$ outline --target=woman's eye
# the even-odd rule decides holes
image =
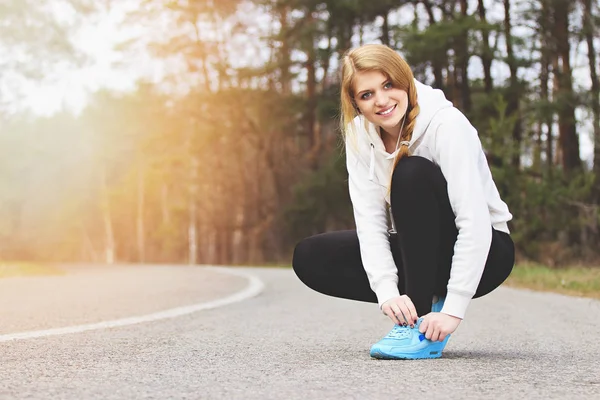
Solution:
[[[368,99],[371,95],[371,93],[369,92],[364,93],[361,97],[361,99]]]
[[[386,89],[392,88],[392,84],[391,82],[387,82],[384,86],[385,90]]]

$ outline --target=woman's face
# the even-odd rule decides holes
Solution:
[[[400,123],[406,112],[408,105],[408,96],[407,91],[393,87],[392,83],[385,75],[378,71],[365,71],[356,73],[354,81],[354,100],[358,108],[367,120],[377,126],[379,126],[388,133],[395,136],[399,134],[400,128]]]

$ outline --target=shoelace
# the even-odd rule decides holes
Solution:
[[[399,325],[395,325],[385,338],[397,339],[401,339],[409,337],[411,334],[410,327],[406,326],[406,327]]]

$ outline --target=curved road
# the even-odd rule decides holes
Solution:
[[[232,275],[221,270],[199,267],[129,266],[102,268],[71,268],[65,276],[0,279],[0,399],[340,399],[457,398],[464,399],[600,399],[600,301],[504,288],[472,303],[462,325],[451,339],[441,360],[383,361],[369,358],[368,347],[390,329],[389,321],[373,305],[336,299],[314,293],[301,284],[289,269],[237,268],[230,270],[246,276]],[[73,327],[75,333],[58,334],[57,328]]]

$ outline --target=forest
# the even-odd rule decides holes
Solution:
[[[28,85],[39,85],[63,64],[84,65],[86,57],[74,43],[79,26],[104,19],[116,2],[83,0],[7,0],[0,5],[0,143],[0,260],[29,260],[49,262],[261,265],[290,263],[295,243],[308,235],[354,227],[339,122],[339,60],[346,50],[368,42],[390,45],[409,62],[417,79],[441,90],[476,126],[499,190],[515,218],[509,223],[520,261],[532,261],[551,266],[581,265],[600,266],[600,13],[600,3],[586,0],[137,0],[123,15],[120,26],[141,28],[114,48],[128,63],[146,54],[160,72],[137,80],[131,90],[101,89],[93,92],[77,113],[65,107],[51,115],[39,115],[15,106]]]

